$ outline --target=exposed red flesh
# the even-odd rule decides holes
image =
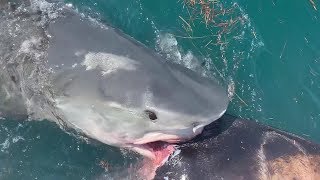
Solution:
[[[154,164],[161,166],[170,155],[175,151],[175,147],[171,144],[170,144],[163,142],[152,142],[154,143],[149,143],[145,145],[154,151],[152,152],[154,153],[156,158],[153,161]]]
[[[153,153],[155,158],[154,159],[146,158],[143,161],[143,163],[139,173],[144,179],[149,180],[153,179],[155,175],[156,170],[163,165],[172,153],[176,150],[174,146],[174,145],[165,142],[161,142],[157,141],[157,142],[148,143],[143,145],[144,148],[146,148]]]

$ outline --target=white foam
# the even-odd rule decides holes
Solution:
[[[173,35],[169,33],[164,33],[166,34],[159,34],[157,41],[158,48],[161,52],[166,54],[167,58],[170,59],[177,61],[181,61],[182,60],[182,56],[178,48],[178,43],[176,39]]]
[[[86,52],[85,50],[79,50],[75,52],[75,56],[79,56],[77,57],[83,56],[87,53]]]
[[[73,4],[72,3],[68,3],[67,2],[66,7],[70,8],[74,8]]]
[[[9,148],[10,144],[9,138],[7,138],[4,142],[0,144],[1,147],[2,145],[1,151],[3,152]]]
[[[156,50],[165,55],[166,59],[182,65],[187,68],[200,73],[205,76],[207,73],[206,74],[206,69],[201,68],[199,59],[193,55],[193,52],[189,50],[185,52],[179,45],[177,40],[173,34],[168,33],[164,33],[162,34],[157,31],[155,32],[158,33],[157,38],[156,46]],[[206,59],[209,60],[211,59]]]
[[[13,138],[12,141],[14,143],[16,143],[22,140],[26,140],[21,136],[17,136]]]
[[[36,53],[33,50],[35,46],[39,45],[41,41],[41,38],[37,37],[31,37],[30,39],[23,41],[20,47],[20,48],[19,52],[28,53]]]
[[[182,176],[181,174],[180,180],[188,180],[188,178],[189,180],[188,175],[184,174]]]
[[[235,91],[235,84],[233,80],[231,80],[228,85],[228,95],[229,99],[232,99],[234,97]]]
[[[76,63],[75,62],[72,66],[72,68],[74,68],[79,64]]]
[[[171,154],[170,159],[172,159],[179,155],[181,152],[181,150],[180,149],[176,149],[172,155]]]
[[[30,0],[31,5],[31,9],[36,12],[36,11],[45,12],[46,16],[42,16],[41,19],[42,20],[38,23],[41,25],[45,25],[46,24],[48,20],[53,20],[59,17],[60,15],[60,10],[63,8],[60,6],[58,6],[58,3],[50,3],[45,0]]]
[[[86,70],[90,70],[100,68],[102,73],[102,75],[106,75],[121,69],[123,70],[134,71],[139,63],[129,58],[108,53],[99,52],[97,53],[89,52],[89,53],[85,55],[85,59],[81,64],[81,65],[86,66]]]

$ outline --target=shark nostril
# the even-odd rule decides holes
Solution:
[[[157,119],[158,119],[156,114],[154,114],[156,113],[150,110],[144,110],[144,112],[148,115],[149,119],[153,121]]]

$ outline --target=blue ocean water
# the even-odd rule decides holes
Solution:
[[[66,3],[71,3],[80,12],[118,28],[170,60],[183,64],[189,68],[198,70],[200,65],[202,74],[216,77],[221,83],[229,88],[229,92],[232,99],[228,113],[238,116],[255,120],[299,135],[305,138],[320,142],[320,90],[320,61],[320,38],[319,9],[308,0],[293,0],[289,2],[273,0],[268,1],[260,0],[253,0],[218,1],[215,8],[218,14],[223,14],[216,17],[217,24],[206,24],[199,6],[189,6],[182,0],[67,0]],[[136,157],[122,150],[98,143],[89,143],[84,139],[65,133],[54,124],[46,121],[40,122],[24,122],[8,120],[0,120],[0,179],[97,179],[107,172],[106,168],[112,171],[121,172],[123,168],[136,161]]]

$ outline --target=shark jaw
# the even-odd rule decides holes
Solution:
[[[132,145],[131,149],[136,152],[149,159],[155,162],[156,164],[163,165],[168,158],[176,149],[176,145],[167,143],[168,142],[157,141],[156,142],[152,142],[144,144],[138,145]]]

